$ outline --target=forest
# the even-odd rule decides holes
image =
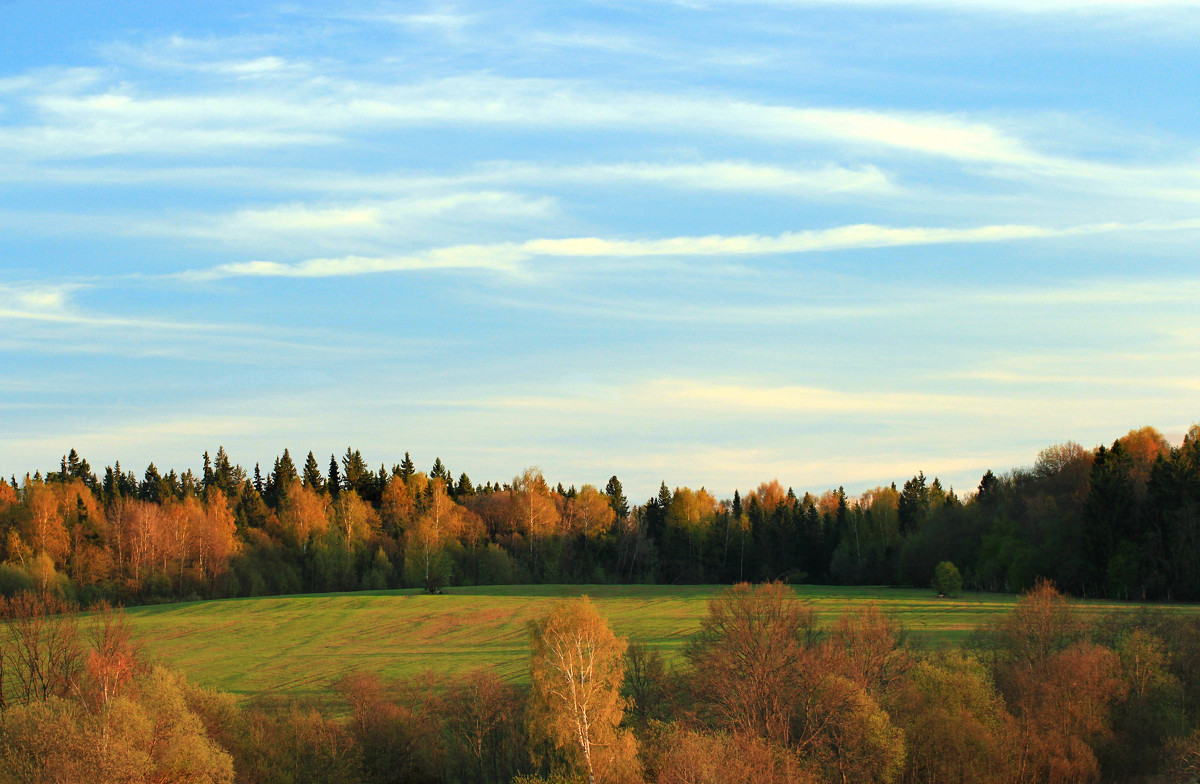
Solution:
[[[0,595],[30,590],[86,605],[103,600],[126,605],[188,599],[412,587],[436,591],[447,585],[558,583],[730,584],[743,581],[859,585],[930,586],[937,564],[952,563],[968,589],[1017,593],[1047,578],[1073,596],[1139,600],[1200,601],[1200,424],[1174,447],[1154,427],[1141,428],[1091,450],[1070,442],[1042,449],[1032,466],[983,475],[977,487],[961,494],[922,474],[851,497],[841,488],[799,495],[775,479],[722,500],[703,489],[662,485],[656,497],[631,504],[615,475],[603,487],[552,485],[538,468],[528,468],[507,482],[476,484],[464,473],[455,478],[439,457],[427,473],[417,470],[408,454],[391,468],[369,469],[357,449],[321,462],[310,451],[299,467],[286,449],[266,472],[234,464],[223,448],[204,454],[202,475],[147,466],[140,477],[116,464],[98,473],[72,449],[55,469],[0,481]]]
[[[1069,442],[1042,450],[1032,467],[982,475],[978,488],[962,495],[923,474],[852,497],[840,489],[800,496],[773,480],[726,500],[682,486],[631,505],[615,475],[605,485],[562,488],[531,467],[504,484],[455,479],[440,459],[424,474],[410,460],[371,471],[353,448],[323,468],[311,452],[298,468],[286,449],[266,474],[235,465],[221,448],[198,476],[148,467],[140,478],[114,464],[98,475],[72,450],[55,470],[0,482],[0,782],[172,782],[206,784],[509,782],[513,784],[987,783],[1194,782],[1200,773],[1200,617],[1136,607],[1098,618],[1079,613],[1067,596],[1193,600],[1200,596],[1200,425],[1176,447],[1147,427],[1090,450]],[[433,674],[395,683],[351,666],[325,701],[266,694],[243,700],[197,685],[143,655],[118,604],[407,586],[435,593],[450,585],[517,583],[726,583],[678,658],[616,636],[588,598],[564,601],[529,627],[528,683],[484,668],[463,677]],[[868,602],[836,617],[820,617],[791,587],[805,582],[932,586],[951,595],[962,587],[1022,594],[1011,613],[975,632],[964,646],[911,645],[901,622]]]

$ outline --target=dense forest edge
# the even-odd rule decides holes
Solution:
[[[0,480],[0,596],[30,590],[86,605],[104,600],[125,605],[173,600],[412,587],[435,592],[448,585],[571,583],[733,584],[741,581],[929,587],[939,564],[953,564],[966,589],[1018,593],[1047,578],[1073,596],[1138,600],[1200,601],[1200,428],[1197,424],[1176,448],[1151,426],[1134,430],[1109,445],[1087,449],[1071,441],[1043,449],[1031,467],[982,475],[978,487],[963,495],[922,474],[851,497],[840,488],[799,496],[775,480],[719,500],[706,490],[662,485],[656,497],[631,505],[615,475],[602,488],[552,486],[537,468],[528,468],[508,482],[475,485],[465,473],[456,478],[438,458],[428,473],[417,471],[407,452],[400,463],[372,471],[354,448],[322,465],[311,451],[299,467],[286,449],[267,473],[233,464],[223,448],[204,456],[202,474],[161,472],[152,462],[139,478],[116,463],[98,474],[72,449],[56,470]]]

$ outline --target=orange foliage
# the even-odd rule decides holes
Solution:
[[[750,497],[757,498],[758,502],[763,508],[768,513],[773,511],[786,500],[787,493],[778,480],[774,479],[769,482],[764,482],[759,485],[757,489],[750,494]]]
[[[836,620],[821,650],[827,670],[844,676],[875,695],[886,691],[899,681],[910,665],[908,654],[902,646],[903,631],[896,618],[884,614],[872,603],[861,610],[843,614]]]
[[[608,498],[591,485],[585,484],[574,497],[561,499],[561,513],[563,530],[570,533],[581,534],[589,538],[599,537],[608,532],[616,518]]]
[[[534,538],[548,536],[556,530],[560,521],[560,516],[551,491],[540,470],[534,467],[526,469],[520,476],[514,478],[510,495],[511,507],[510,513],[514,522],[514,529],[530,539],[531,545]]]
[[[815,635],[815,618],[812,610],[800,603],[790,588],[777,583],[756,586],[739,583],[708,602],[708,615],[690,642],[686,654],[694,670],[696,694],[714,714],[719,725],[735,733],[761,737],[773,742],[788,744],[795,711],[804,690],[812,658],[810,647]]]
[[[411,520],[414,513],[414,501],[407,485],[400,476],[393,475],[384,489],[381,502],[380,516],[385,529],[394,534],[406,527]]]
[[[328,497],[304,486],[293,486],[280,506],[277,517],[280,530],[284,538],[304,549],[311,538],[322,534],[328,529],[329,521]]]
[[[68,537],[60,507],[60,500],[52,487],[36,482],[27,486],[25,493],[25,504],[28,516],[27,532],[25,539],[30,542],[33,550],[45,553],[56,562],[61,562],[68,549]]]
[[[1132,460],[1132,476],[1139,494],[1144,494],[1154,464],[1159,457],[1167,457],[1170,452],[1170,447],[1164,436],[1155,428],[1149,426],[1130,431],[1119,440]]]

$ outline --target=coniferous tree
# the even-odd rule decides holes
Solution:
[[[328,470],[327,487],[331,496],[335,499],[338,497],[342,486],[342,482],[339,468],[336,456],[331,454],[330,464]]]
[[[342,459],[342,485],[343,489],[356,491],[361,497],[366,498],[371,495],[370,485],[374,482],[373,474],[368,468],[359,450],[352,450],[349,446],[346,453]]]
[[[305,487],[313,490],[320,493],[325,488],[325,478],[316,460],[314,453],[310,450],[305,461],[302,480]]]
[[[203,464],[202,485],[206,491],[214,482],[214,472],[213,474],[211,459],[207,450],[203,454]]]
[[[219,446],[213,470],[216,484],[223,492],[229,493],[242,478],[237,476],[238,471],[233,467],[223,446]]]
[[[407,481],[415,472],[415,466],[408,452],[406,450],[404,458],[400,465],[400,475],[403,480]]]
[[[615,474],[609,480],[605,489],[605,494],[608,498],[610,504],[618,521],[623,520],[627,517],[629,512],[627,499],[624,495],[622,485]]]
[[[158,503],[165,500],[162,479],[157,468],[153,462],[148,465],[144,474],[144,478],[138,489],[138,495],[141,500],[154,503]]]
[[[926,478],[922,471],[906,482],[899,498],[898,515],[901,536],[909,534],[917,530],[923,522],[929,510],[930,496],[930,490],[926,484]]]

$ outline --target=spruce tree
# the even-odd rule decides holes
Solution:
[[[324,476],[320,469],[314,454],[310,449],[305,461],[302,480],[305,487],[313,490],[320,493],[324,489],[325,483]]]
[[[415,473],[415,466],[407,450],[405,453],[404,459],[400,465],[400,477],[406,481]]]
[[[341,478],[338,464],[336,456],[331,454],[330,464],[328,470],[327,487],[331,496],[336,499],[340,493],[341,485]]]
[[[618,520],[624,520],[628,515],[628,503],[623,491],[622,485],[616,475],[613,475],[608,482],[605,489],[605,494],[608,498],[611,506]]]

